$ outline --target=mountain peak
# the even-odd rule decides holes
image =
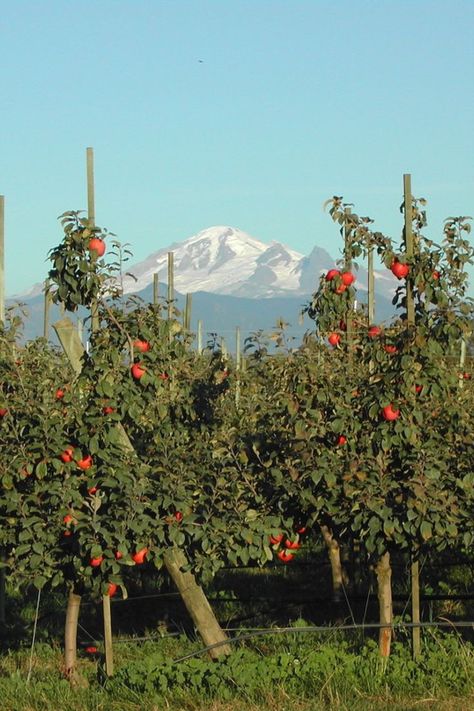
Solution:
[[[239,294],[246,293],[250,296],[269,296],[286,292],[297,287],[297,280],[293,279],[291,284],[287,283],[287,270],[294,271],[303,257],[300,253],[294,251],[277,242],[268,244],[235,227],[226,225],[217,225],[206,228],[185,240],[153,254],[130,270],[137,280],[126,279],[124,285],[126,293],[140,291],[153,281],[153,274],[158,272],[162,281],[166,281],[167,273],[167,252],[174,251],[175,288],[183,293],[188,292],[205,291],[224,294]],[[264,293],[257,287],[260,281],[265,285]]]

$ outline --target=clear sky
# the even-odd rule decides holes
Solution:
[[[402,174],[412,173],[413,194],[428,198],[429,236],[439,239],[445,216],[474,214],[474,0],[73,0],[19,0],[2,4],[0,16],[0,53],[2,72],[0,103],[0,193],[6,197],[6,250],[7,294],[16,293],[47,276],[46,251],[61,240],[57,217],[62,211],[86,208],[85,148],[95,147],[97,223],[131,244],[135,261],[214,224],[230,224],[266,242],[277,240],[306,254],[317,244],[336,257],[340,248],[338,230],[321,208],[324,200],[336,193],[355,205],[356,212],[376,218],[376,228],[398,238],[401,227]]]

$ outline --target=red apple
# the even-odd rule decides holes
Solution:
[[[93,567],[100,567],[104,559],[103,560],[103,556],[98,556],[100,557],[91,558],[90,561],[90,566]]]
[[[182,512],[178,511],[174,514],[175,521],[176,520],[178,523],[182,521],[183,517],[183,516]]]
[[[8,409],[4,408],[0,408],[0,417],[4,417],[8,413]]]
[[[131,366],[131,372],[133,377],[137,380],[138,380],[144,375],[146,371],[143,367],[141,363],[136,363]]]
[[[106,247],[105,243],[102,239],[98,238],[93,238],[89,241],[88,248],[90,252],[96,252],[97,257],[102,257],[106,251]]]
[[[394,345],[390,344],[386,344],[384,347],[385,352],[389,354],[394,354],[398,352],[398,348]]]
[[[293,554],[287,551],[283,550],[282,550],[277,553],[278,558],[284,563],[288,563],[292,560],[293,560],[294,556]]]
[[[341,338],[339,334],[333,332],[328,336],[328,340],[329,344],[333,346],[337,346],[339,343]]]
[[[142,340],[138,339],[134,341],[133,342],[133,347],[138,351],[144,353],[142,352],[147,352],[149,351],[151,347],[149,342]]]
[[[439,271],[435,270],[432,273],[432,279],[435,280],[439,280],[440,276],[441,276]]]
[[[107,595],[111,597],[115,595],[117,591],[118,587],[117,585],[113,583],[109,583],[108,586]]]
[[[165,372],[158,375],[159,380],[160,379],[165,380],[169,379],[169,375]]]
[[[285,547],[290,550],[298,550],[301,546],[300,542],[287,540],[285,542]]]
[[[369,338],[376,338],[381,335],[382,331],[383,330],[379,327],[375,325],[372,325],[368,330],[368,334]]]
[[[338,438],[337,443],[340,446],[344,445],[347,443],[347,439],[344,435],[340,434]]]
[[[59,457],[64,463],[68,463],[74,460],[73,459],[74,452],[73,448],[66,448],[59,456]]]
[[[107,415],[111,414],[116,411],[115,410],[113,407],[109,406],[106,406],[102,408],[103,415]]]
[[[464,380],[469,380],[473,377],[472,376],[470,373],[464,372],[462,376]]]
[[[77,463],[77,466],[82,470],[86,470],[90,468],[93,464],[93,460],[90,454],[86,456]]]
[[[331,281],[337,276],[340,274],[340,271],[336,269],[332,269],[327,272],[325,277],[326,281]]]
[[[115,552],[115,559],[118,560],[122,559],[123,557],[123,553],[119,550]]]
[[[301,535],[303,535],[307,532],[307,528],[306,526],[302,526],[302,527],[296,529],[296,532]]]
[[[73,522],[74,520],[72,516],[73,515],[68,514],[63,517],[63,522],[67,525]]]
[[[58,400],[63,398],[65,393],[63,389],[59,388],[58,388],[55,393],[55,398]]]
[[[389,404],[382,409],[382,415],[385,420],[390,421],[396,420],[399,416],[400,414],[400,410],[393,409],[393,408],[392,404]]]
[[[341,277],[342,283],[347,286],[349,286],[353,283],[354,283],[356,279],[352,272],[349,271],[341,273]]]
[[[281,533],[274,536],[272,534],[269,538],[271,544],[274,545],[281,543],[284,537],[284,534]]]
[[[337,294],[341,294],[346,291],[347,287],[345,284],[341,284],[335,289],[335,293]]]
[[[88,654],[96,654],[98,651],[97,647],[91,645],[85,648],[85,652]]]
[[[94,486],[91,487],[87,489],[89,495],[93,495],[98,492],[98,487]]]
[[[148,548],[144,547],[132,555],[132,559],[137,565],[142,564],[145,562],[145,558],[148,552]]]
[[[410,266],[397,260],[394,260],[390,268],[393,274],[399,279],[405,278],[408,274],[410,270]]]
[[[72,534],[73,533],[69,530],[67,529],[63,532],[63,536],[66,537],[70,537]]]

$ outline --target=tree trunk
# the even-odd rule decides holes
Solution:
[[[202,589],[197,583],[191,572],[182,572],[181,567],[187,564],[186,558],[183,552],[177,548],[165,551],[164,560],[167,569],[176,586],[189,613],[206,646],[224,642],[228,639],[220,626]],[[231,646],[227,644],[223,644],[208,651],[212,659],[216,659],[231,653]]]
[[[77,685],[84,685],[84,681],[77,672],[77,630],[81,600],[81,596],[74,592],[72,588],[69,593],[67,606],[65,626],[65,674],[71,683]]]
[[[376,567],[376,571],[378,587],[379,615],[379,621],[381,625],[388,625],[380,628],[379,635],[379,645],[380,655],[385,658],[389,657],[390,653],[392,634],[393,611],[392,602],[391,574],[390,555],[387,551],[379,560]]]
[[[342,589],[347,577],[344,571],[341,559],[341,550],[339,544],[335,538],[329,526],[321,525],[320,527],[328,552],[331,568],[332,577],[333,597],[333,602],[340,602],[342,597]]]

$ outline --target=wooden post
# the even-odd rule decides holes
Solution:
[[[81,596],[71,589],[68,596],[68,600],[65,625],[65,632],[64,636],[65,642],[65,674],[72,684],[76,684],[79,679],[77,671],[77,631],[81,600]]]
[[[413,258],[414,250],[412,215],[411,174],[404,174],[403,178],[404,192],[404,237],[406,254],[408,259]],[[420,596],[419,573],[419,562],[412,557],[411,568],[411,600],[412,622],[415,626],[420,623]],[[407,328],[414,328],[415,324],[415,315],[413,289],[410,278],[406,280]],[[420,627],[413,626],[412,631],[412,647],[413,657],[416,658],[420,655],[421,649],[421,632]]]
[[[197,323],[197,350],[199,355],[201,355],[203,350],[203,341],[202,343],[203,335],[203,323],[201,319],[199,319]]]
[[[209,604],[201,589],[197,584],[192,574],[181,570],[187,563],[186,558],[181,550],[175,548],[167,550],[164,554],[164,561],[170,575],[181,594],[183,600],[205,644],[210,645],[225,641],[227,637],[219,625]],[[230,645],[224,644],[209,651],[211,658],[217,658],[231,653]]]
[[[368,326],[370,327],[375,321],[375,305],[374,282],[374,263],[373,246],[369,246],[368,251],[368,268],[367,266],[368,272]]]
[[[49,334],[49,318],[51,302],[50,287],[50,283],[49,279],[46,279],[44,285],[44,308],[43,331],[43,336],[47,341]]]
[[[382,657],[387,658],[390,654],[392,634],[392,621],[393,609],[391,583],[391,572],[390,555],[387,551],[379,560],[376,567],[376,571],[378,588],[379,614],[380,624],[385,626],[381,627],[379,631],[379,650]]]
[[[4,226],[5,214],[5,203],[4,196],[0,194],[0,322],[5,322],[5,267],[4,263],[5,255],[5,230]]]
[[[464,368],[466,356],[466,341],[464,337],[461,341],[461,348],[459,366],[460,370],[459,375],[459,387],[461,390],[464,386]]]
[[[5,252],[4,241],[5,241],[4,218],[5,211],[4,206],[4,196],[0,194],[0,323],[5,323],[5,277],[4,256]],[[2,567],[0,571],[0,623],[5,623],[5,590],[6,584],[5,571]]]
[[[87,196],[88,214],[88,218],[92,225],[95,226],[95,200],[94,177],[94,153],[92,147],[88,147],[86,150],[87,176]]]
[[[112,624],[111,611],[111,602],[110,595],[106,594],[103,597],[103,608],[104,630],[105,656],[105,667],[107,676],[113,676],[114,671],[113,652]]]
[[[406,255],[409,260],[412,257],[414,252],[413,229],[412,220],[412,205],[411,178],[411,174],[404,174],[403,178],[404,186],[404,236]],[[415,326],[415,316],[413,290],[410,277],[408,277],[406,281],[407,318],[407,324],[409,328]]]
[[[159,273],[154,273],[153,278],[153,302],[154,306],[158,306],[159,296]]]
[[[0,194],[0,324],[5,325],[5,275],[4,258],[5,250],[4,243],[5,239],[4,220],[5,211],[4,206],[4,196]],[[6,584],[5,569],[0,569],[0,623],[5,623],[5,596]]]
[[[95,227],[95,197],[94,174],[94,155],[92,146],[86,149],[87,187],[88,219],[91,226]],[[94,300],[91,304],[91,332],[93,333],[98,330],[99,326],[98,309],[98,303]]]
[[[241,337],[240,328],[236,326],[236,353],[235,357],[236,379],[235,402],[237,407],[239,406],[240,396],[240,380],[241,358]]]
[[[170,322],[173,317],[174,285],[174,252],[168,252],[168,290],[167,294],[168,308],[168,319]]]
[[[227,345],[225,341],[224,337],[221,337],[221,350],[222,356],[224,360],[227,360],[228,356],[228,352]]]
[[[344,267],[345,271],[351,271],[352,267],[352,262],[350,248],[351,229],[348,218],[351,213],[350,207],[345,207],[344,212],[345,216],[344,227]],[[346,315],[346,327],[347,347],[347,351],[349,358],[349,363],[352,358],[353,326],[353,305],[352,301],[349,305]]]
[[[191,319],[192,299],[192,294],[187,292],[186,296],[185,307],[183,315],[183,325],[185,330],[188,331],[190,330]]]

